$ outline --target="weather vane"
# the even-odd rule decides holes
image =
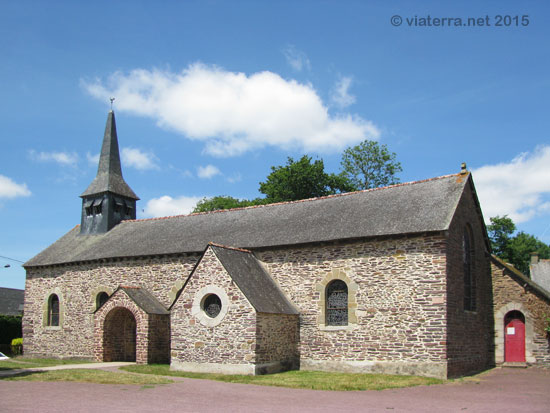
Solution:
[[[113,109],[113,103],[115,99],[116,98],[112,97],[110,99],[111,108],[111,112]]]

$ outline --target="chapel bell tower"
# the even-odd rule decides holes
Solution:
[[[99,162],[97,175],[91,184],[80,196],[82,200],[81,226],[80,234],[101,234],[107,232],[123,220],[136,219],[136,203],[139,199],[133,191],[124,180],[122,175],[114,111],[111,110],[108,115]]]

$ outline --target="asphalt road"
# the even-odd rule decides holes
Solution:
[[[65,382],[10,382],[0,380],[0,412],[205,412],[348,412],[407,411],[442,412],[550,412],[550,370],[530,368],[526,369],[495,369],[481,376],[478,382],[468,381],[393,390],[344,392],[301,390],[217,382],[205,380],[183,379],[169,385],[158,385],[153,388],[129,385],[108,385]]]

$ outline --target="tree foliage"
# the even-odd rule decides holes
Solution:
[[[192,212],[194,213],[236,208],[244,207],[266,203],[263,199],[258,198],[253,200],[240,199],[234,198],[230,196],[216,196],[211,198],[204,198],[198,202]]]
[[[529,274],[529,269],[530,257],[532,253],[538,253],[539,257],[545,259],[550,258],[550,246],[539,240],[534,236],[521,231],[514,235],[516,227],[511,218],[504,216],[497,216],[490,218],[491,224],[487,226],[492,248],[495,255],[504,260],[512,264],[519,270],[525,274]]]
[[[324,163],[322,159],[314,160],[305,154],[302,158],[296,161],[293,158],[289,157],[285,166],[271,166],[271,172],[265,182],[260,182],[260,192],[266,195],[266,201],[269,203],[298,200],[329,195],[332,194],[351,191],[356,189],[344,175],[329,174],[324,171]]]
[[[399,178],[395,175],[402,171],[401,163],[396,160],[396,154],[389,151],[386,145],[379,145],[376,141],[365,140],[358,145],[348,148],[343,152],[341,164],[342,172],[351,182],[357,189],[367,189],[390,185],[399,183]]]

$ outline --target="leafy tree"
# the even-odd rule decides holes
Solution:
[[[538,252],[539,257],[545,259],[550,258],[550,247],[532,235],[523,232],[519,232],[512,238],[510,240],[508,247],[508,252],[509,260],[514,266],[525,274],[529,274],[530,272],[529,268],[531,253]]]
[[[216,196],[211,198],[204,198],[198,202],[193,210],[193,213],[235,208],[244,207],[248,206],[262,204],[266,202],[262,199],[258,198],[253,200],[248,200],[244,199],[240,200],[229,196]]]
[[[487,227],[493,251],[498,257],[512,264],[519,270],[525,274],[529,274],[529,266],[531,254],[536,252],[543,259],[550,258],[550,247],[535,237],[522,231],[513,236],[516,227],[512,220],[506,216],[497,216],[490,218],[491,224]]]
[[[265,182],[260,182],[260,192],[266,195],[266,202],[269,203],[298,200],[329,195],[332,194],[351,191],[356,189],[344,175],[328,174],[324,171],[324,162],[320,159],[313,162],[310,156],[305,155],[296,162],[293,158],[289,157],[286,165],[282,166],[271,167],[271,172],[268,176]]]
[[[516,231],[516,227],[511,218],[504,216],[491,217],[490,220],[491,224],[487,226],[489,238],[490,240],[493,253],[504,260],[509,261],[508,251],[508,247],[512,234]]]
[[[390,185],[399,183],[399,179],[395,175],[402,171],[401,163],[396,160],[396,154],[389,151],[386,145],[379,145],[376,141],[365,140],[358,145],[346,149],[343,153],[341,162],[342,172],[351,182],[357,189],[367,189]]]

